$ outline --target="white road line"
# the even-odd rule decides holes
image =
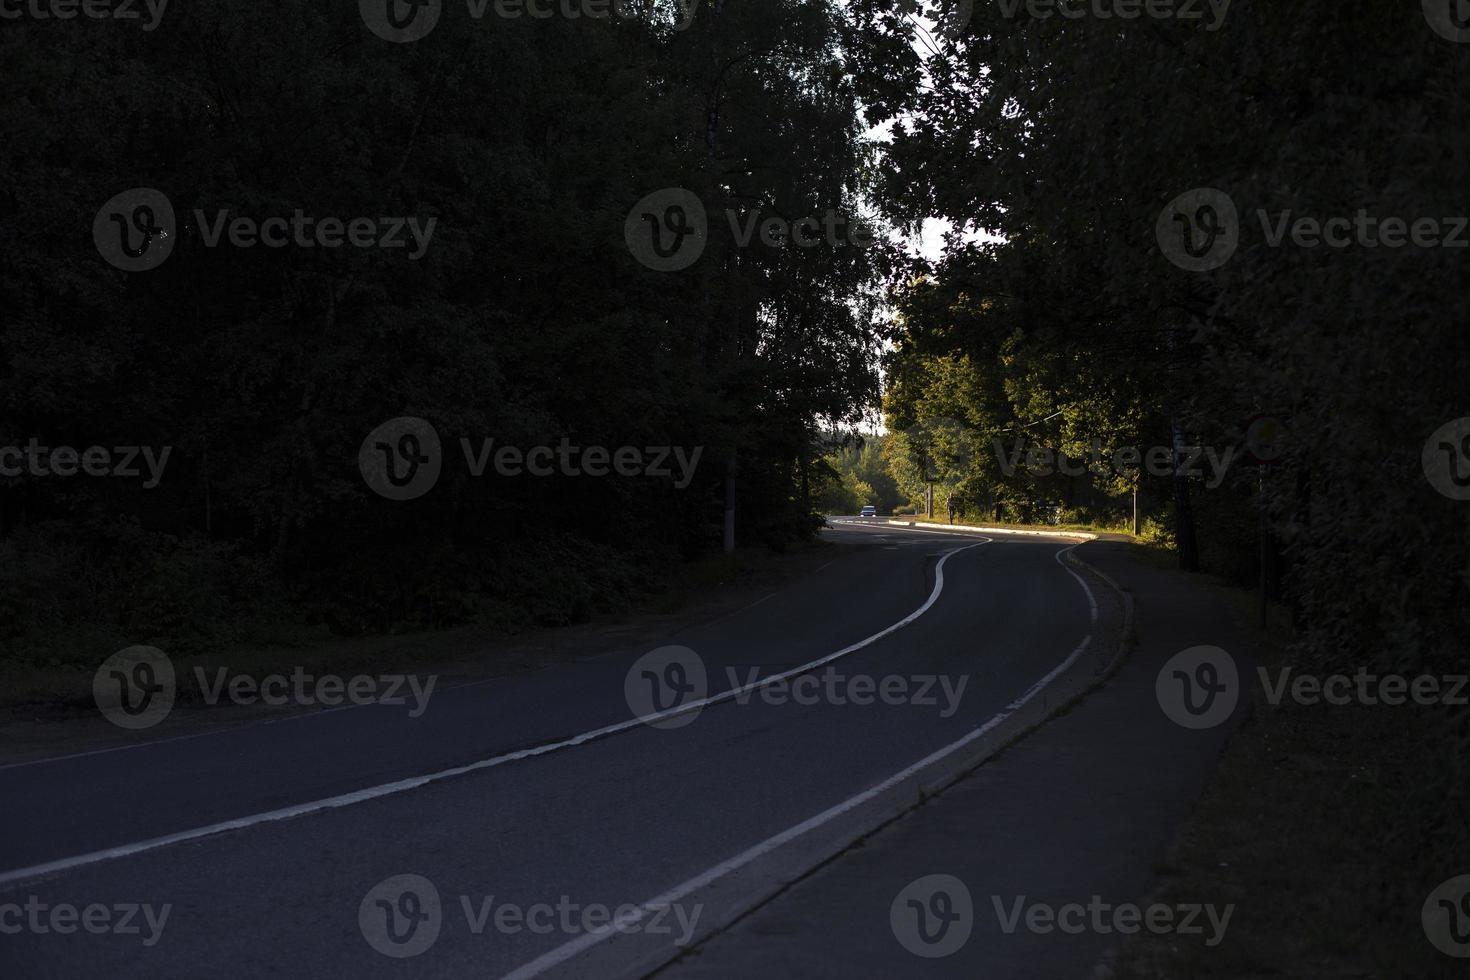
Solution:
[[[909,615],[882,630],[822,658],[720,694],[682,704],[674,708],[603,727],[562,740],[420,776],[400,780],[320,800],[308,802],[144,840],[0,873],[0,888],[33,878],[133,855],[213,835],[344,807],[413,790],[436,782],[573,747],[666,718],[739,697],[745,693],[818,668],[864,648],[916,621],[932,607],[944,589],[943,565],[955,554],[990,543],[987,539],[946,552],[936,565],[934,586],[924,603]]]
[[[163,737],[142,741],[12,763],[0,764],[0,771],[43,765],[92,756],[147,748],[170,743],[232,733],[255,727],[314,718],[336,712],[378,706],[374,703],[355,704],[306,711],[275,718],[249,719],[205,731]],[[498,676],[479,680],[468,681],[439,688],[441,694],[505,681],[505,677]],[[739,614],[778,594],[779,590],[729,614],[726,618]],[[583,659],[594,661],[626,652],[621,650],[614,650]],[[840,560],[834,558],[806,574],[814,575]]]
[[[1026,704],[1072,665],[1091,644],[1091,631],[1065,660],[1030,687],[1026,692],[979,727],[870,788],[799,823],[706,870],[642,904],[633,912],[608,925],[583,934],[504,975],[501,980],[526,980],[538,976],[595,946],[618,931],[638,922],[655,909],[671,905],[784,845],[868,802],[931,765],[953,754],[988,734]],[[1096,624],[1096,601],[1086,581],[1073,573],[1083,587],[1093,611],[1092,623]],[[1057,552],[1058,562],[1061,555],[1072,548]]]
[[[951,537],[966,538],[981,536],[988,541],[995,540],[974,531],[954,530],[947,530],[895,525],[869,525],[836,521],[831,529],[842,531],[861,531],[871,533],[877,533],[884,536],[897,532],[929,534],[937,534]]]
[[[1062,560],[1064,555],[1074,550],[1079,546],[1075,544],[1056,553],[1055,559],[1082,587],[1087,597],[1090,610],[1090,621],[1094,626],[1098,623],[1099,609],[1094,593],[1084,578]]]

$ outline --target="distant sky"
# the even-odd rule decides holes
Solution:
[[[918,234],[907,234],[896,231],[891,236],[909,251],[931,260],[937,259],[943,252],[943,235],[952,228],[952,223],[946,219],[931,217],[924,219]],[[871,128],[864,134],[865,138],[878,142],[886,143],[890,140],[893,120],[887,120]],[[886,433],[880,414],[875,412],[869,416],[866,424],[859,426],[860,430],[874,434]],[[966,238],[970,240],[994,239],[995,236],[983,233],[967,233]],[[923,56],[929,53],[916,38],[914,42],[915,49]],[[920,17],[920,22],[925,29],[932,30],[932,22]]]

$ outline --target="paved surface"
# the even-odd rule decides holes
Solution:
[[[1057,558],[1069,543],[1041,538],[999,540],[877,527],[837,528],[829,536],[850,546],[830,565],[730,617],[669,634],[664,640],[696,650],[708,668],[711,694],[862,642],[922,609],[922,616],[833,662],[838,677],[902,678],[912,693],[928,677],[927,703],[857,704],[824,696],[809,704],[727,700],[706,706],[689,724],[667,730],[634,723],[612,734],[374,796],[397,781],[493,759],[634,719],[623,688],[629,667],[647,647],[611,651],[577,665],[437,693],[418,719],[404,708],[366,707],[0,770],[0,972],[7,976],[382,976],[615,975],[658,964],[800,865],[803,845],[861,826],[864,810],[892,800],[862,799],[895,775],[1000,716],[1089,639],[1103,640],[1085,589]],[[684,887],[657,936],[649,912],[643,935],[599,937],[583,910],[632,908]],[[55,907],[122,909],[141,904],[136,933],[56,929]],[[223,822],[240,821],[232,830],[159,847],[146,842]],[[261,816],[331,798],[348,802],[287,820]],[[100,850],[141,846],[134,854],[97,861]],[[69,860],[73,866],[36,875],[27,870]],[[944,588],[936,591],[936,564],[944,562]]]
[[[1056,719],[935,799],[876,834],[657,975],[675,979],[769,976],[853,978],[935,977],[1084,978],[1119,939],[1110,912],[1100,915],[1107,931],[1089,925],[1078,933],[1029,930],[1024,919],[1009,933],[1019,899],[1023,908],[1095,903],[1148,905],[1156,863],[1201,790],[1244,706],[1218,727],[1188,731],[1165,716],[1155,695],[1155,680],[1171,656],[1199,644],[1221,646],[1249,671],[1248,641],[1215,594],[1196,580],[1136,563],[1122,545],[1100,542],[1084,546],[1082,556],[1131,591],[1136,599],[1138,645],[1118,675],[1072,711]],[[958,915],[966,891],[973,911],[942,935],[939,914]],[[1180,936],[1181,942],[1205,942],[1214,932],[1206,913],[1199,914],[1203,935]],[[908,903],[912,897],[926,913],[930,944],[918,937],[918,909]],[[922,881],[893,909],[901,891],[934,874],[950,876],[960,882]],[[916,947],[934,958],[913,953],[900,940],[900,932]],[[937,889],[950,896],[932,904]]]

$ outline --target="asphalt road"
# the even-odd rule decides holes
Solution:
[[[818,842],[856,835],[886,801],[876,794],[917,763],[993,721],[1085,644],[1105,642],[1088,587],[1057,558],[1069,542],[1043,538],[998,539],[844,524],[826,534],[846,546],[830,564],[724,619],[669,633],[664,642],[692,650],[707,671],[707,690],[684,694],[685,711],[642,723],[624,682],[647,647],[614,651],[567,666],[436,691],[416,718],[408,705],[349,708],[181,739],[157,741],[0,769],[0,976],[638,976],[791,875]],[[728,692],[838,653],[832,662],[733,697]],[[685,678],[659,667],[632,685]],[[607,929],[598,907],[624,914],[623,928]]]

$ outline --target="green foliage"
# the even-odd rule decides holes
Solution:
[[[1436,218],[1464,213],[1456,193],[1470,149],[1464,74],[1470,50],[1430,31],[1418,4],[1235,3],[1217,31],[1183,21],[1004,17],[996,6],[977,4],[964,34],[929,51],[913,41],[903,2],[858,0],[853,15],[877,40],[862,51],[858,75],[873,121],[898,117],[881,178],[881,205],[897,221],[941,215],[962,231],[987,231],[1001,240],[984,245],[952,238],[941,260],[893,275],[902,329],[887,410],[906,423],[924,399],[954,397],[958,386],[921,366],[933,358],[969,357],[979,397],[962,398],[980,435],[1019,424],[1042,446],[1198,444],[1239,449],[1252,416],[1285,418],[1292,437],[1265,484],[1276,592],[1296,610],[1298,663],[1321,672],[1463,673],[1470,622],[1470,526],[1462,505],[1433,491],[1419,460],[1429,433],[1470,411],[1462,375],[1470,353],[1463,253],[1454,249],[1272,245],[1264,231],[1282,216]],[[1456,817],[1469,776],[1464,708],[1437,717],[1421,711],[1402,730],[1407,752],[1423,758],[1382,841],[1398,868],[1385,896],[1402,909],[1423,881],[1440,880],[1446,853],[1470,858],[1470,831]],[[1248,582],[1258,563],[1256,517],[1263,502],[1249,466],[1218,486],[1144,477],[1145,537],[1172,543],[1185,561]],[[1170,201],[1193,188],[1219,188],[1240,210],[1241,247],[1219,270],[1187,273],[1162,255],[1155,224]],[[1010,509],[1067,496],[1065,481],[1004,478],[987,481]],[[1106,498],[1127,488],[1104,479],[1091,485]]]
[[[163,485],[146,491],[127,481],[0,477],[0,543],[13,557],[2,602],[31,630],[89,621],[108,634],[206,646],[231,636],[238,583],[255,583],[261,605],[350,634],[484,619],[570,622],[628,603],[676,564],[720,545],[726,470],[736,473],[740,538],[775,545],[813,533],[808,477],[821,448],[816,418],[853,422],[875,398],[875,266],[886,245],[736,246],[723,212],[858,216],[866,165],[840,7],[780,0],[702,7],[687,31],[672,31],[669,3],[647,18],[474,20],[446,15],[431,36],[408,46],[385,43],[363,28],[356,5],[264,1],[247,7],[212,1],[173,8],[156,31],[61,30],[37,21],[8,22],[0,46],[8,70],[0,200],[0,444],[145,445],[174,449]],[[686,490],[656,478],[468,477],[458,441],[532,447],[566,439],[582,446],[703,446],[703,460]],[[194,209],[233,216],[410,217],[438,222],[429,250],[413,261],[401,249],[207,247]],[[91,243],[90,222],[105,200],[132,186],[156,187],[171,199],[181,225],[171,258],[149,273],[124,274],[103,263]],[[378,499],[356,471],[359,446],[373,428],[401,414],[429,419],[444,441],[444,474],[429,495],[408,503]],[[689,271],[659,274],[638,264],[623,241],[624,218],[642,196],[675,185],[697,192],[711,217],[707,251]],[[111,542],[119,525],[141,528],[143,554]]]
[[[819,511],[828,514],[856,514],[862,506],[873,505],[882,514],[890,514],[902,499],[900,490],[884,462],[892,440],[891,435],[875,433],[861,436],[852,435],[837,440],[839,444],[823,458],[833,477],[819,503]]]

